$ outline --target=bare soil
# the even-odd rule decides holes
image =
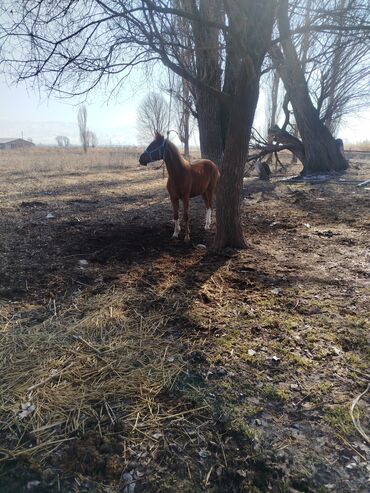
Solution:
[[[349,410],[354,399],[365,391],[369,382],[370,188],[356,185],[370,176],[370,161],[353,161],[347,174],[324,181],[285,181],[280,169],[267,184],[254,177],[246,178],[243,193],[243,226],[249,249],[214,255],[211,248],[215,225],[210,233],[203,230],[204,206],[200,199],[191,200],[191,245],[171,238],[173,228],[170,203],[161,171],[137,166],[135,149],[123,156],[110,151],[82,156],[74,150],[67,155],[46,150],[40,155],[0,154],[0,335],[18,340],[2,367],[2,375],[24,366],[32,348],[21,340],[43,330],[46,338],[58,320],[60,330],[72,314],[75,319],[92,310],[86,303],[102,304],[108,293],[118,293],[125,318],[156,321],[152,334],[166,350],[160,359],[164,371],[178,360],[178,367],[146,405],[157,410],[156,429],[146,430],[144,418],[140,432],[137,415],[120,420],[101,420],[96,402],[96,417],[85,422],[84,429],[62,430],[67,440],[44,452],[33,434],[36,419],[30,412],[27,427],[19,419],[9,424],[9,400],[16,414],[21,407],[14,390],[22,378],[39,386],[38,370],[23,371],[0,397],[0,491],[5,492],[215,492],[366,492],[369,487],[369,447],[354,425]],[[369,394],[363,394],[354,411],[366,433],[369,429]],[[117,415],[133,402],[110,399]],[[88,340],[92,354],[100,342],[96,333]],[[108,354],[96,349],[98,366]],[[51,393],[63,381],[46,383]],[[143,386],[136,400],[148,400]],[[17,452],[21,443],[35,453]],[[93,379],[84,389],[94,388],[99,382]],[[131,340],[140,355],[139,338]]]

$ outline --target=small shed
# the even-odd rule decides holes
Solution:
[[[0,149],[13,149],[17,148],[32,147],[36,145],[34,143],[24,139],[20,138],[0,138]]]

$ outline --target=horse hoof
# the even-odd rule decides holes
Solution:
[[[177,234],[173,234],[171,238],[174,239],[178,239],[178,235]]]
[[[185,237],[184,239],[185,243],[189,243],[190,241],[190,237]]]
[[[210,230],[210,225],[205,225],[204,229],[206,230]]]

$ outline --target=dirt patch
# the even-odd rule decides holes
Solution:
[[[246,178],[243,199],[243,224],[249,250],[216,256],[209,252],[214,234],[203,231],[204,208],[200,199],[191,201],[191,244],[172,240],[171,209],[161,172],[134,166],[135,150],[131,156],[93,155],[91,163],[77,160],[72,167],[62,155],[60,169],[52,168],[50,156],[41,156],[37,180],[30,164],[18,172],[14,182],[10,160],[0,171],[0,258],[0,316],[3,354],[0,400],[2,446],[0,450],[2,491],[190,492],[283,491],[367,491],[369,447],[355,428],[350,415],[351,402],[365,390],[369,380],[367,339],[369,326],[369,191],[356,187],[356,183],[369,177],[370,163],[351,168],[344,183],[336,179],[318,183],[282,182],[279,176],[266,185],[253,178]],[[363,428],[369,430],[368,398],[365,393],[354,410]]]

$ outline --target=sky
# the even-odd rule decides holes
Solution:
[[[0,73],[0,138],[22,137],[26,139],[30,138],[37,144],[56,145],[56,135],[64,135],[69,137],[72,145],[78,145],[79,141],[77,121],[77,111],[81,102],[73,99],[63,100],[24,83],[16,85],[10,83],[6,79],[5,75]],[[109,99],[109,92],[105,93],[101,90],[90,94],[86,102],[87,112],[87,127],[96,133],[100,145],[135,145],[139,144],[136,128],[137,112],[137,107],[147,93],[156,89],[152,81],[148,83],[136,74],[122,88],[118,96]],[[353,143],[360,142],[370,139],[370,110],[362,114],[347,118],[338,134],[344,141]],[[257,109],[255,125],[259,129],[263,128],[264,112],[264,99],[262,95]],[[193,145],[197,145],[197,136],[193,136]]]
[[[55,95],[50,95],[26,84],[10,85],[0,73],[0,137],[18,137],[31,138],[35,143],[48,144],[56,144],[55,136],[60,135],[67,135],[71,140],[71,144],[79,144],[77,113],[82,100],[74,99],[60,99]],[[141,100],[150,89],[141,86],[140,88],[127,84],[120,93],[119,97],[107,101],[108,95],[98,91],[90,95],[85,103],[87,110],[87,127],[95,132],[101,145],[118,144],[135,144],[137,140],[136,131],[136,109]]]

